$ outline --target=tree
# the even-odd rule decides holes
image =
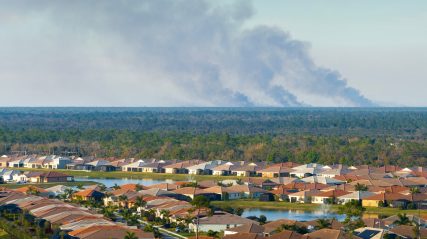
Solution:
[[[200,210],[203,208],[209,208],[210,206],[210,202],[208,198],[200,195],[195,197],[194,198],[191,203],[191,204],[196,212],[196,239],[200,238],[199,237],[199,224]]]
[[[70,200],[71,200],[72,196],[75,192],[72,188],[68,187],[64,190],[64,194],[65,194],[67,199]]]
[[[153,232],[155,238],[159,238],[160,237],[160,233],[158,228],[155,227],[151,224],[146,224],[143,229],[144,232]]]
[[[259,218],[259,222],[261,225],[266,223],[267,219],[268,218],[264,215],[260,215]]]
[[[401,213],[397,214],[398,219],[394,221],[395,224],[400,225],[411,225],[412,223],[409,218],[406,213],[400,214]]]
[[[301,234],[305,234],[309,232],[307,228],[303,226],[299,226],[295,224],[289,225],[291,224],[283,224],[276,230],[280,231],[287,230],[294,231]]]
[[[362,217],[365,210],[358,201],[350,201],[339,207],[338,212],[339,214],[343,214],[347,216],[343,222],[345,231],[349,233],[350,234],[352,234],[355,229],[360,227],[364,225],[364,222],[362,221]]]
[[[138,237],[134,234],[136,233],[127,231],[125,236],[124,239],[138,239]]]
[[[135,185],[135,189],[136,191],[140,191],[143,190],[143,186],[142,185],[138,183],[138,184]]]
[[[104,184],[100,184],[98,185],[99,187],[101,192],[105,192],[107,188]]]
[[[170,217],[169,219],[170,215],[170,212],[167,210],[161,210],[160,214],[162,215],[162,219],[165,219],[163,220],[167,223],[165,224],[170,224]]]
[[[142,196],[137,196],[135,200],[134,206],[137,210],[139,208],[145,207],[146,203],[146,201],[144,201]]]
[[[317,220],[317,225],[315,227],[317,230],[325,228],[331,228],[332,223],[331,222],[330,220],[323,218],[321,218]]]
[[[234,212],[236,215],[241,216],[243,214],[244,210],[245,209],[240,208],[236,208]]]
[[[120,186],[116,183],[111,187],[115,190],[121,189],[120,188]]]
[[[118,199],[120,203],[120,205],[123,205],[126,209],[128,206],[128,198],[127,196],[123,194],[124,195],[120,195],[118,198]]]
[[[40,191],[35,187],[31,186],[29,186],[26,192],[26,194],[31,195],[40,195]]]
[[[217,236],[218,238],[219,232],[217,231],[209,230],[207,233],[207,236],[216,238]]]
[[[362,184],[358,183],[355,185],[355,190],[358,191],[368,191],[368,189],[367,185]]]
[[[410,190],[411,195],[417,194],[420,193],[420,189],[417,187],[411,187]]]

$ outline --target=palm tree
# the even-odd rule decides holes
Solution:
[[[144,201],[142,196],[137,196],[139,197],[136,197],[135,201],[134,206],[136,209],[144,207],[146,205],[146,201]]]
[[[128,232],[130,231],[126,232],[126,234],[124,238],[125,239],[138,239],[138,238],[135,234],[134,232]]]
[[[355,190],[358,191],[368,191],[368,187],[367,186],[363,184],[357,183],[355,186]]]
[[[116,183],[111,187],[115,190],[120,189],[120,186]]]
[[[39,195],[40,193],[40,191],[36,188],[32,186],[29,186],[26,192],[26,194],[31,195]]]
[[[321,218],[317,220],[317,225],[314,227],[319,230],[320,229],[326,228],[330,228],[332,224],[331,221],[325,218]]]
[[[197,196],[192,200],[191,204],[193,205],[194,210],[196,210],[196,239],[199,239],[199,224],[200,210],[203,208],[209,208],[210,204],[209,199],[204,196]]]
[[[407,217],[406,213],[402,214],[399,213],[398,215],[397,213],[398,219],[394,221],[395,224],[400,225],[410,225],[412,223],[408,217]]]
[[[135,190],[138,191],[143,190],[143,186],[140,184],[136,184],[135,186]]]
[[[100,184],[99,187],[101,192],[105,192],[107,188],[104,184]]]
[[[71,199],[73,194],[76,192],[72,189],[73,188],[67,187],[64,191],[65,196],[66,194],[66,199]]]
[[[417,194],[420,193],[420,189],[417,187],[411,187],[410,190],[411,195]]]
[[[169,219],[170,215],[170,212],[166,210],[161,210],[160,214],[162,215],[162,220],[163,218],[166,222],[166,224],[169,224],[170,222],[170,217]]]
[[[125,206],[123,207],[127,207],[128,203],[128,197],[125,195],[120,195],[118,198],[119,202]]]

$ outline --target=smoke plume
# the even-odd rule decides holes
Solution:
[[[0,43],[3,47],[0,63],[0,77],[3,87],[9,89],[0,96],[1,102],[13,105],[45,105],[146,106],[309,106],[369,106],[373,104],[355,89],[348,86],[344,78],[336,71],[316,66],[309,54],[307,44],[294,39],[284,30],[269,26],[245,27],[244,23],[253,16],[254,10],[248,1],[235,1],[231,4],[219,4],[214,1],[197,0],[85,1],[27,1],[3,2],[0,12]]]

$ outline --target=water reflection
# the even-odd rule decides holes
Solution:
[[[110,187],[114,186],[115,184],[119,185],[128,184],[139,184],[143,185],[148,186],[161,183],[172,183],[176,181],[169,179],[154,179],[146,178],[142,179],[122,178],[100,178],[80,177],[75,177],[75,181],[92,181],[104,184],[105,186]]]
[[[308,221],[315,220],[321,218],[335,218],[340,221],[344,220],[345,216],[332,212],[326,212],[323,210],[306,211],[302,210],[296,210],[288,209],[290,210],[266,209],[246,209],[242,216],[246,217],[251,216],[258,216],[263,215],[267,217],[267,220],[271,221],[281,219],[287,219],[301,221]]]

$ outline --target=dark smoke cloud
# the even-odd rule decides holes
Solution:
[[[41,105],[160,106],[323,106],[369,106],[373,104],[355,89],[348,86],[346,82],[337,72],[316,66],[308,53],[308,48],[305,43],[292,39],[289,34],[280,29],[267,26],[261,26],[249,29],[243,27],[245,22],[253,15],[252,5],[246,1],[236,1],[227,5],[219,5],[212,1],[196,0],[78,1],[18,1],[3,3],[0,12],[0,24],[5,31],[0,34],[0,44],[7,49],[1,52],[6,57],[0,61],[0,76],[2,85],[13,90],[3,94],[0,99],[19,105]],[[15,90],[21,92],[21,97],[16,97]]]

